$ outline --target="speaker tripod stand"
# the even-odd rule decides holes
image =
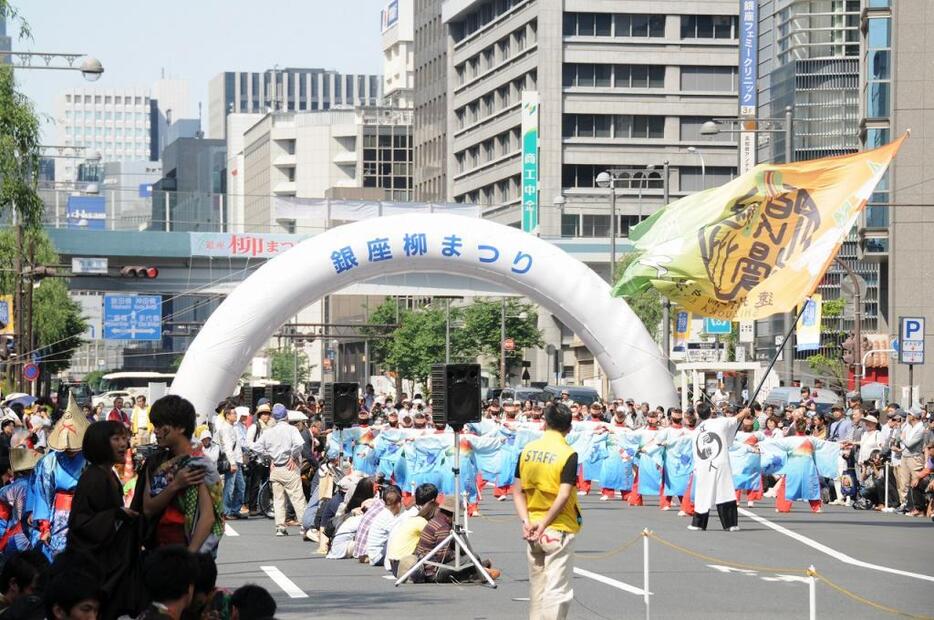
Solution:
[[[458,573],[466,569],[473,567],[491,588],[497,588],[496,583],[470,547],[466,530],[461,523],[460,512],[460,439],[461,426],[454,426],[454,463],[453,470],[455,483],[454,488],[454,517],[451,530],[447,537],[424,556],[411,568],[394,582],[396,587],[403,583],[418,570],[423,566],[428,565],[445,570],[449,570]],[[454,563],[445,563],[433,561],[434,557],[440,553],[445,553],[449,545],[453,545],[454,553]]]

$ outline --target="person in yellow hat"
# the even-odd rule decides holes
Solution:
[[[75,401],[73,394],[69,394],[68,406],[61,418],[57,421],[47,439],[48,451],[35,467],[27,498],[26,513],[38,533],[39,542],[37,546],[51,559],[65,548],[74,489],[87,463],[82,452],[82,442],[89,423]]]
[[[36,465],[42,457],[42,453],[27,447],[17,447],[10,450],[10,462],[14,480],[0,490],[0,554],[8,558],[17,553],[30,549],[33,541],[31,539],[33,532],[24,518],[30,475]]]

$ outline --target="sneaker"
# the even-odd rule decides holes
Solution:
[[[750,500],[751,501],[747,501],[747,506],[748,508],[752,508],[755,506],[755,502]]]
[[[702,528],[699,527],[692,524],[687,526],[687,529],[691,531],[701,531]]]
[[[660,511],[667,511],[671,510],[671,506],[669,505],[667,506],[661,507]]]
[[[586,496],[587,494],[587,492],[579,490],[577,493],[578,496]]]
[[[605,495],[601,495],[600,500],[601,501],[609,501],[611,498],[609,496]]]
[[[308,541],[317,543],[319,540],[319,535],[318,530],[314,529],[310,529],[305,532],[305,539]]]
[[[288,531],[287,529],[283,527],[278,527],[280,528],[276,528],[276,530],[275,534],[277,537],[288,536]]]
[[[843,505],[848,507],[852,506],[852,499],[848,496],[844,499]]]
[[[740,527],[738,526],[733,526],[727,529],[730,532],[736,532],[740,531]]]
[[[507,495],[501,495],[497,497],[496,500],[500,502],[504,501],[507,499]]]
[[[688,515],[685,511],[681,510],[679,510],[679,511],[677,514],[678,517],[687,517]]]

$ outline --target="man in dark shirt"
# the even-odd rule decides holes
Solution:
[[[433,566],[434,562],[447,564],[453,561],[455,551],[450,543],[446,547],[436,553],[411,576],[411,580],[416,583],[431,582],[445,583],[453,581],[457,582],[477,579],[480,576],[472,564],[458,571],[451,568]],[[455,496],[447,495],[436,511],[434,516],[426,525],[422,531],[414,556],[419,559],[423,558],[444,541],[449,534],[453,526],[453,519]],[[487,559],[483,564],[492,578],[497,579],[501,574],[499,570],[492,568],[490,563]],[[404,572],[400,568],[400,575]]]

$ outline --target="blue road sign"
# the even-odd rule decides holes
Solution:
[[[897,349],[899,353],[899,362],[905,364],[925,364],[925,317],[899,317],[899,343]]]
[[[105,295],[103,307],[103,339],[108,340],[160,340],[162,336],[161,311],[162,298],[158,295],[139,295],[135,296],[121,295]]]
[[[731,333],[732,325],[731,321],[711,318],[705,318],[704,331],[709,335],[723,335]]]
[[[24,378],[28,381],[34,381],[38,379],[40,374],[39,369],[37,365],[33,363],[28,363],[23,366],[22,374]]]

